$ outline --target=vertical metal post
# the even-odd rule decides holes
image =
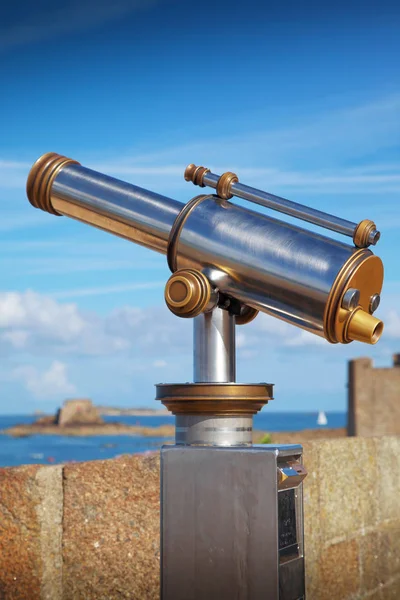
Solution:
[[[235,349],[235,317],[227,311],[217,307],[209,312],[201,314],[194,319],[193,341],[194,343],[194,382],[217,383],[235,382],[236,378]]]
[[[225,310],[217,308],[200,315],[194,319],[194,384],[165,384],[157,387],[164,404],[174,410],[176,417],[176,446],[164,446],[161,452],[161,600],[304,600],[304,564],[301,490],[297,490],[304,475],[301,464],[301,446],[252,446],[252,416],[259,408],[255,386],[235,383],[235,317]],[[259,384],[262,388],[262,405],[272,397],[272,386]]]
[[[235,317],[226,310],[216,308],[209,312],[201,314],[194,319],[194,382],[217,384],[235,382]],[[180,445],[213,446],[250,446],[252,442],[252,415],[227,415],[204,413],[196,414],[176,414],[176,444]]]

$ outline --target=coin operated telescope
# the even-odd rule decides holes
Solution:
[[[252,446],[252,416],[273,398],[273,384],[236,384],[235,367],[235,326],[247,324],[261,311],[335,343],[365,342],[374,345],[382,335],[383,323],[373,315],[379,304],[383,278],[383,262],[368,249],[378,242],[380,234],[371,220],[354,223],[241,184],[234,173],[214,174],[208,168],[188,165],[184,179],[201,187],[212,187],[216,194],[200,194],[185,204],[85,168],[77,162],[52,152],[41,157],[32,168],[27,181],[27,195],[32,205],[54,215],[69,216],[166,255],[172,275],[166,283],[165,300],[169,309],[178,317],[194,319],[194,383],[157,385],[157,397],[176,417],[176,444],[161,449],[162,538],[162,564],[161,591],[163,600],[222,600],[240,597],[247,600],[299,600],[305,598],[302,493],[302,481],[306,475],[301,446]],[[352,238],[350,245],[230,202],[235,196]]]

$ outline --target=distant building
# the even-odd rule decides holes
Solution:
[[[71,399],[65,401],[62,406],[57,415],[56,422],[61,427],[67,426],[86,425],[94,425],[103,424],[104,422],[97,409],[92,403],[91,399]]]
[[[369,436],[400,435],[400,353],[393,356],[393,367],[385,368],[374,368],[372,358],[361,358],[349,361],[348,380],[348,436]]]

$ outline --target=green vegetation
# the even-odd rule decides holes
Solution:
[[[267,433],[261,438],[262,439],[258,442],[261,444],[268,444],[272,443],[272,441],[271,434]]]

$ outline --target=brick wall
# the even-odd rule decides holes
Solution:
[[[159,456],[132,457],[51,467],[31,466],[0,470],[0,600],[117,600],[121,599],[154,600],[159,597]],[[399,600],[400,591],[400,437],[379,438],[347,438],[306,443],[304,459],[309,472],[305,485],[305,533],[308,600]]]
[[[400,355],[394,355],[392,368],[373,368],[373,361],[369,358],[362,358],[349,361],[348,380],[348,434],[362,436],[400,435]]]

